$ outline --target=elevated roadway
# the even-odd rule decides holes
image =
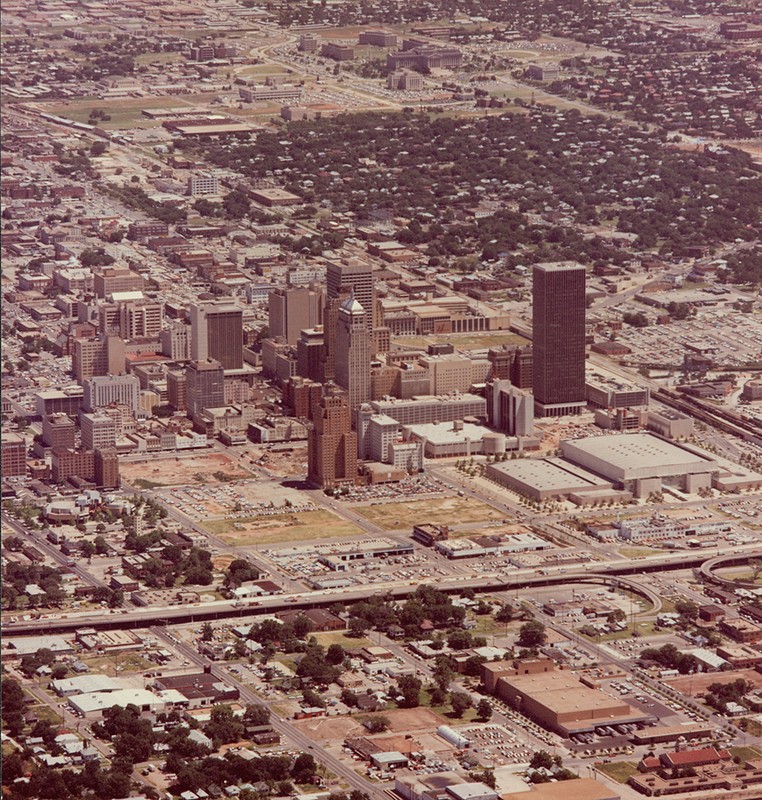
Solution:
[[[131,629],[180,624],[272,614],[284,610],[329,607],[337,602],[351,604],[376,596],[397,600],[413,594],[420,584],[415,583],[380,585],[372,589],[365,587],[274,596],[247,602],[218,601],[210,603],[179,606],[116,609],[95,614],[88,612],[6,622],[2,627],[2,634],[6,637],[64,633],[87,627],[99,629]],[[644,597],[658,610],[662,607],[658,595],[631,577],[650,572],[700,567],[706,559],[705,555],[694,553],[679,553],[641,561],[625,560],[593,565],[586,571],[578,565],[517,573],[509,577],[483,576],[442,581],[436,588],[448,593],[458,594],[467,589],[487,593],[560,585],[576,582],[599,582],[626,588]]]

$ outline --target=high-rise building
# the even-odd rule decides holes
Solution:
[[[143,279],[141,275],[123,267],[105,267],[98,271],[93,273],[93,286],[95,293],[98,298],[104,299],[113,293],[139,291],[143,291]]]
[[[167,373],[167,381],[168,403],[171,407],[177,411],[186,411],[187,407],[187,380],[185,371],[176,370],[172,370]]]
[[[585,267],[575,263],[549,263],[535,265],[533,271],[533,385],[536,415],[543,417],[578,413],[585,405]]]
[[[116,334],[126,339],[145,338],[156,338],[160,333],[163,321],[163,303],[147,300],[129,300],[112,303],[105,303],[99,307],[99,326],[101,331],[112,335]]]
[[[125,351],[124,342],[120,337],[104,335],[103,334],[94,339],[80,338],[74,339],[72,354],[72,370],[75,378],[80,383],[94,376],[119,375],[125,371]]]
[[[324,297],[322,292],[303,287],[295,288],[277,288],[269,293],[268,302],[268,323],[270,336],[274,338],[283,337],[291,345],[297,344],[302,329],[311,329],[322,323]]]
[[[83,449],[94,450],[115,447],[116,439],[116,421],[107,415],[96,413],[82,413],[80,417],[80,425]]]
[[[168,327],[162,330],[159,335],[161,346],[162,354],[167,356],[174,361],[188,361],[191,357],[191,329],[189,325],[179,321],[175,321]]]
[[[357,479],[357,436],[351,429],[351,413],[346,393],[333,384],[328,384],[325,388],[319,411],[308,439],[308,479],[323,489],[331,489],[341,485],[354,484]]]
[[[326,270],[326,281],[327,299],[340,297],[344,293],[352,293],[363,309],[366,321],[366,327],[370,330],[374,327],[375,299],[375,291],[371,265],[355,260],[347,260],[336,262],[328,262]]]
[[[96,449],[93,455],[94,478],[95,482],[98,487],[111,489],[119,487],[120,483],[119,464],[119,460],[117,452],[115,448]]]
[[[296,344],[297,362],[297,375],[321,383],[325,381],[324,366],[324,351],[325,333],[322,325],[315,328],[305,329],[300,332],[300,337]]]
[[[335,339],[336,343],[335,358],[335,382],[347,391],[349,404],[352,409],[370,400],[371,380],[371,356],[370,335],[366,322],[366,313],[363,307],[354,296],[349,296],[339,308]]]
[[[301,419],[314,419],[319,412],[323,388],[322,384],[299,376],[290,379],[285,383],[283,393],[283,404],[289,408],[292,416]]]
[[[529,391],[513,386],[509,380],[495,379],[487,383],[487,402],[488,422],[491,426],[512,436],[529,436],[533,435],[534,417],[534,404],[532,395]]]
[[[224,371],[221,363],[211,359],[201,361],[191,361],[186,368],[186,404],[189,415],[193,417],[197,416],[206,408],[218,408],[224,406]]]
[[[134,375],[102,375],[89,378],[84,382],[84,400],[83,404],[85,411],[91,412],[115,403],[128,406],[135,415],[140,411],[140,391],[141,387],[139,378]]]
[[[240,307],[226,300],[190,304],[191,328],[191,358],[195,361],[216,360],[226,369],[241,369],[243,365],[243,312]]]
[[[76,425],[73,419],[65,414],[51,414],[43,417],[42,424],[42,442],[45,447],[65,447],[74,448],[76,439]]]
[[[3,435],[0,445],[2,469],[2,477],[5,478],[15,476],[24,476],[26,472],[26,461],[27,447],[25,438],[15,433],[7,433]]]

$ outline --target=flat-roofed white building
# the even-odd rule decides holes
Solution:
[[[612,489],[612,484],[594,473],[558,458],[533,459],[529,458],[487,465],[487,477],[504,486],[537,500],[542,500],[563,497],[573,494]]]
[[[694,492],[700,488],[711,486],[712,478],[719,473],[719,465],[710,455],[696,448],[678,445],[648,433],[634,433],[561,441],[561,448],[564,458],[632,491],[636,496],[641,497],[653,491],[660,491],[664,483],[677,486],[685,491]]]
[[[158,713],[167,710],[167,700],[150,691],[143,689],[135,689],[121,688],[115,691],[109,692],[98,691],[86,693],[69,697],[68,703],[72,708],[85,716],[92,717],[100,715],[106,710],[114,706],[124,708],[129,705],[134,705],[141,711],[147,711]]]

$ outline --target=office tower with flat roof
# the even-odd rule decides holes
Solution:
[[[217,360],[225,370],[241,369],[243,365],[243,312],[240,307],[226,300],[190,304],[191,330],[191,357],[194,361]]]
[[[110,336],[101,334],[95,339],[81,338],[74,339],[72,353],[72,369],[75,379],[80,383],[94,376],[118,375],[125,372],[125,349],[124,342],[119,336]]]
[[[341,485],[354,484],[357,478],[357,435],[351,429],[351,412],[346,393],[334,384],[328,384],[308,438],[308,480],[324,489],[331,489]]]
[[[104,376],[94,376],[86,380],[83,386],[84,390],[83,405],[85,411],[91,412],[112,404],[127,405],[135,415],[140,411],[140,391],[141,387],[139,378],[135,375],[106,375]]]
[[[351,409],[370,400],[371,378],[371,355],[370,334],[366,324],[366,312],[356,298],[351,296],[342,303],[339,309],[335,337],[336,346],[335,355],[335,382],[347,392],[349,405]]]
[[[218,408],[224,406],[224,370],[219,361],[209,359],[202,361],[191,361],[186,368],[186,405],[188,413],[191,417],[198,416],[205,408]]]
[[[270,292],[268,298],[268,319],[269,333],[272,338],[283,337],[291,345],[297,345],[302,329],[311,329],[318,325],[322,324],[324,297],[322,292],[304,287],[296,288],[279,288]]]
[[[541,418],[577,413],[585,406],[585,288],[586,271],[583,266],[572,262],[536,264],[533,270],[533,390],[535,402],[535,414]]]
[[[116,447],[116,421],[107,414],[97,413],[80,413],[80,424],[82,444],[84,449],[93,450]]]
[[[27,446],[25,438],[15,433],[5,433],[2,438],[1,446],[2,460],[2,478],[24,476],[26,473],[26,462]]]
[[[75,447],[76,441],[76,425],[73,419],[66,414],[59,413],[44,416],[42,422],[42,442],[45,447],[67,447],[71,448]]]
[[[100,488],[118,488],[120,484],[119,461],[118,453],[115,448],[102,448],[94,451],[93,456],[94,478],[96,485]]]
[[[175,321],[160,332],[159,337],[162,354],[167,356],[174,361],[188,361],[191,357],[191,327],[183,322]]]
[[[371,265],[355,260],[348,260],[336,262],[328,262],[326,270],[326,279],[327,299],[336,298],[345,293],[352,293],[363,309],[365,315],[366,327],[371,330],[374,324],[375,291]]]

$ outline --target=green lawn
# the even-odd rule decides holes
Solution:
[[[41,720],[47,721],[53,725],[59,725],[63,722],[63,718],[49,706],[45,704],[38,705],[30,706],[30,711],[34,714]]]
[[[625,784],[631,776],[638,773],[637,766],[631,762],[612,762],[607,764],[601,764],[597,769],[619,783]]]
[[[757,748],[746,746],[731,747],[730,750],[731,756],[740,758],[742,762],[759,759],[761,754]]]

